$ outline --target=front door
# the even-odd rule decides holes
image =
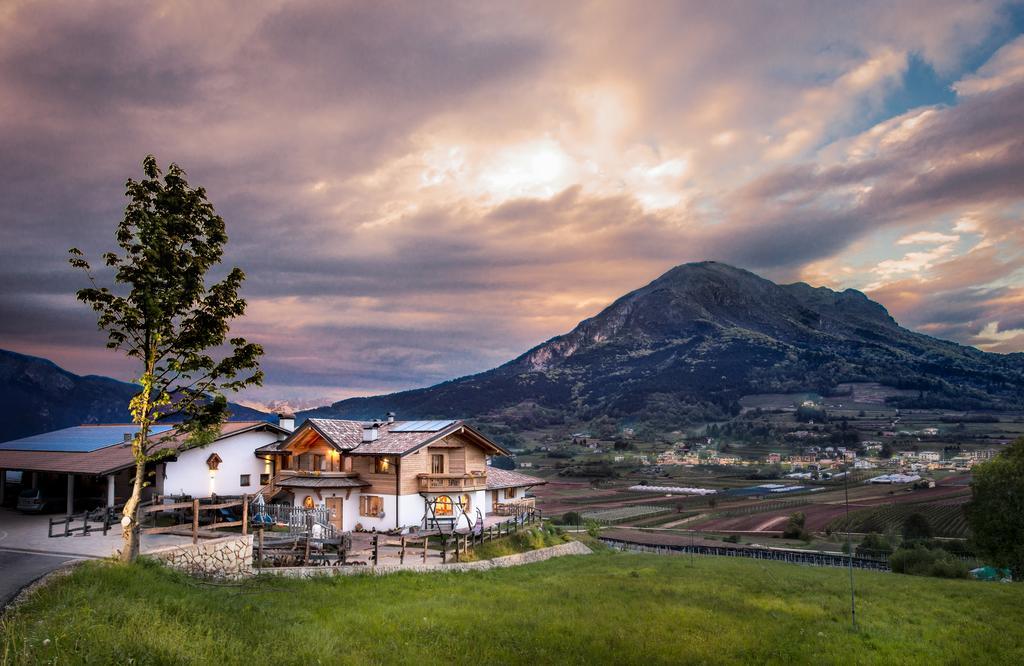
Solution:
[[[326,498],[326,505],[330,513],[330,522],[338,533],[344,530],[342,528],[343,520],[343,498],[335,497]]]

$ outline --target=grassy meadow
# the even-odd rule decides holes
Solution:
[[[601,552],[590,556],[558,558],[534,565],[482,572],[342,577],[307,580],[261,579],[235,586],[204,584],[146,562],[128,567],[90,561],[41,591],[2,622],[2,663],[262,664],[371,663],[429,664],[666,663],[881,663],[1024,663],[1024,597],[1019,586],[857,572],[858,630],[850,630],[847,572],[741,559],[699,558]]]

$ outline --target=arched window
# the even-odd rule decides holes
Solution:
[[[436,498],[434,511],[436,516],[451,516],[453,513],[453,501],[449,496],[444,495]]]
[[[312,509],[315,507],[313,498],[307,494],[303,501],[303,507],[306,509]]]
[[[462,511],[467,514],[471,512],[471,496],[468,494],[463,494],[460,499],[461,507]]]

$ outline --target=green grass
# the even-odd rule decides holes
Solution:
[[[2,624],[3,663],[47,663],[304,664],[329,663],[488,664],[611,663],[635,664],[722,663],[830,664],[871,663],[1024,663],[1024,607],[1019,586],[857,572],[859,630],[850,630],[847,572],[843,569],[813,568],[741,559],[680,557],[603,552],[588,556],[563,557],[528,566],[479,572],[343,577],[308,580],[261,579],[238,587],[203,585],[152,564],[122,566],[92,561],[42,590]]]
[[[472,548],[465,559],[469,561],[495,558],[557,545],[564,543],[569,540],[560,530],[552,526],[546,527],[533,527],[519,531],[511,535],[483,543]]]

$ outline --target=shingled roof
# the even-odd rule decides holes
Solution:
[[[256,450],[260,454],[278,453],[285,450],[293,439],[300,436],[307,428],[311,428],[325,440],[339,450],[355,455],[405,455],[431,443],[455,433],[468,435],[496,453],[507,454],[507,450],[461,420],[446,422],[445,427],[435,430],[412,431],[402,430],[411,424],[434,423],[421,421],[368,422],[336,419],[309,418],[286,440],[267,445]],[[372,441],[363,442],[363,430],[377,425],[377,438]]]
[[[545,480],[530,476],[514,471],[502,469],[495,467],[488,467],[487,472],[486,489],[493,490],[515,487],[520,487],[542,485],[548,483]]]

